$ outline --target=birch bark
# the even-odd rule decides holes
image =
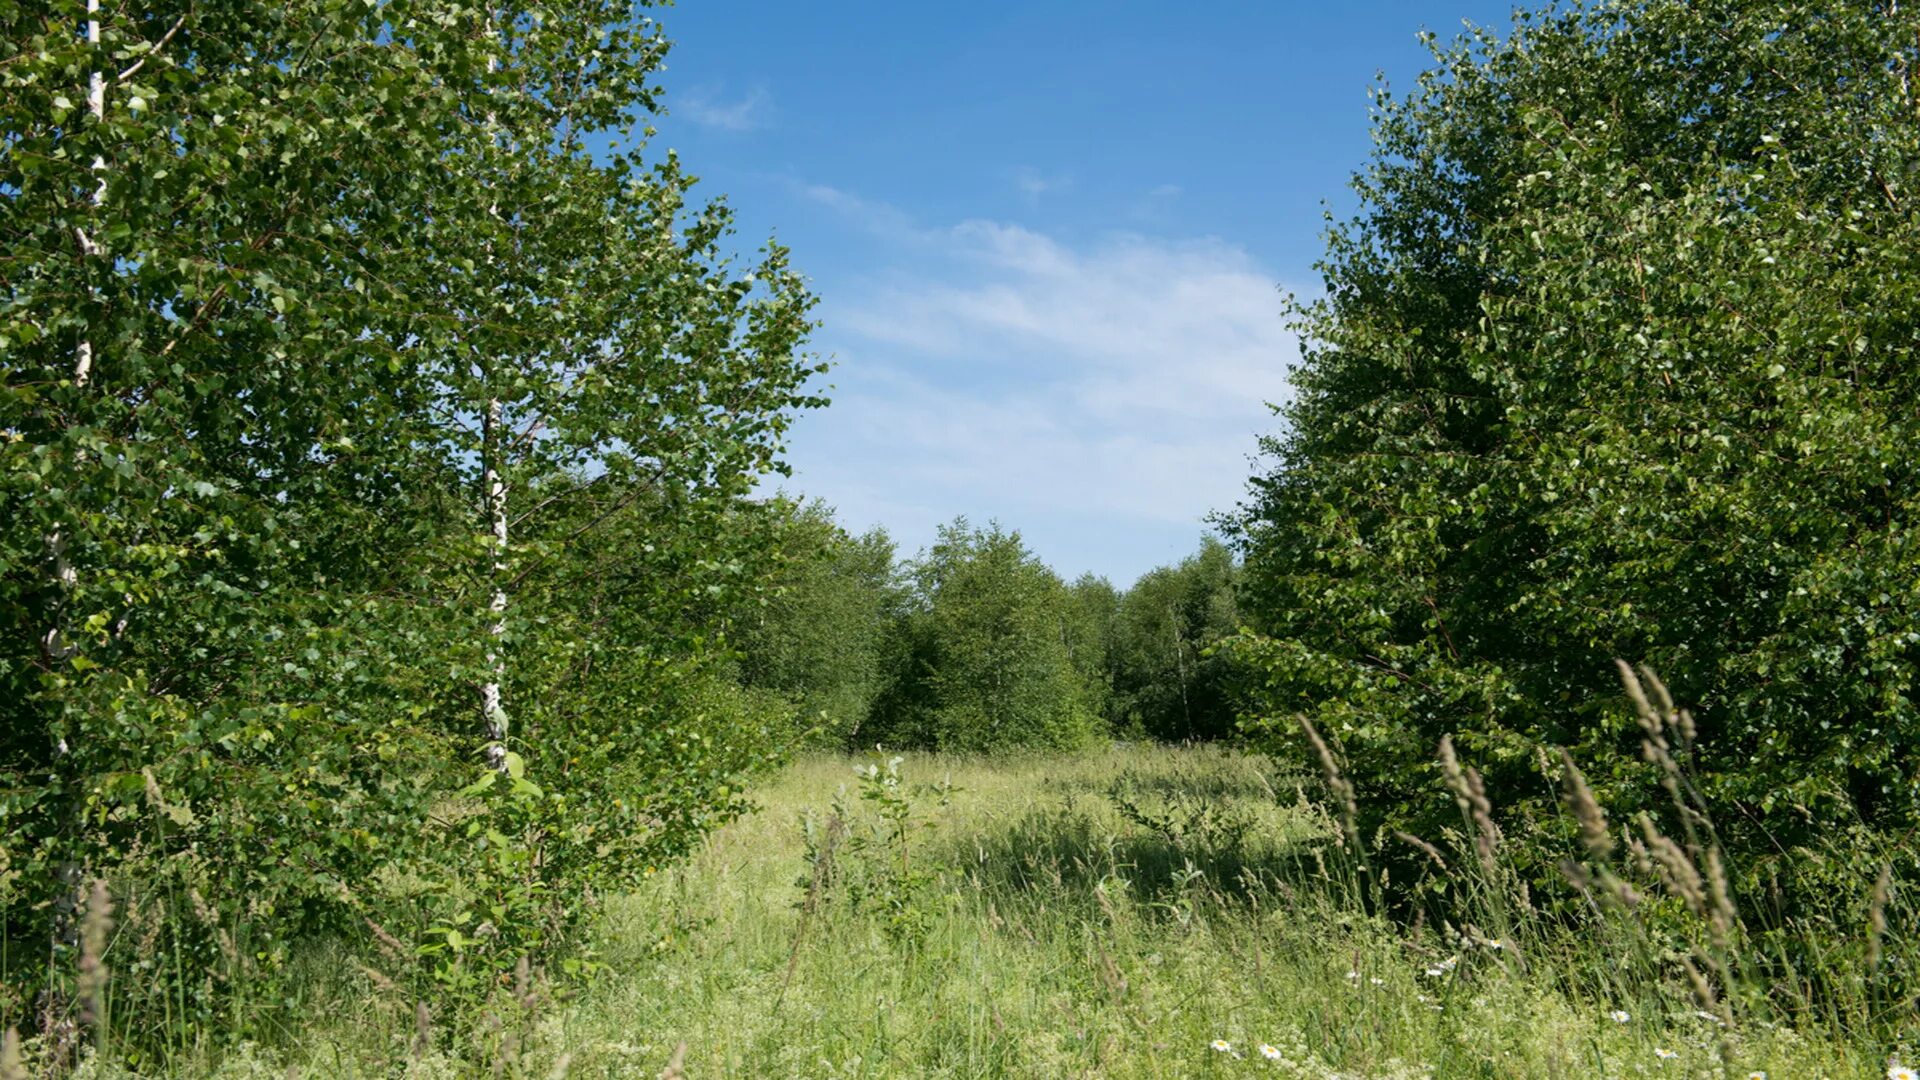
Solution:
[[[482,714],[488,741],[486,755],[489,765],[498,772],[508,771],[506,740],[509,732],[509,718],[504,706],[502,687],[506,671],[502,646],[506,630],[508,553],[507,489],[504,475],[503,404],[499,397],[489,395],[483,425],[482,439],[484,503],[490,532],[490,581],[492,588],[488,608],[494,619],[489,629],[488,678],[482,687]],[[486,119],[489,142],[498,144],[500,135],[496,112],[489,108]],[[487,64],[489,76],[498,71],[498,58],[490,55]],[[496,201],[487,208],[490,217],[498,220],[498,206]],[[494,22],[490,14],[486,24],[490,35],[494,33]],[[494,263],[494,253],[489,243],[488,263]],[[482,369],[491,377],[491,364]]]
[[[506,665],[500,647],[506,630],[505,619],[508,603],[506,588],[508,538],[507,489],[501,469],[503,405],[498,397],[489,399],[483,426],[483,485],[486,493],[485,504],[490,526],[491,592],[489,608],[494,620],[489,628],[490,643],[486,658],[490,677],[482,686],[482,711],[488,739],[486,754],[490,766],[503,772],[506,768],[506,742],[510,723],[501,697]]]

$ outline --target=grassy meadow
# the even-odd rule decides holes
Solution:
[[[979,759],[915,753],[889,763],[820,755],[794,764],[758,791],[759,811],[716,833],[693,860],[653,875],[643,892],[608,898],[589,949],[599,973],[563,993],[528,975],[519,1015],[489,1018],[475,1035],[452,1038],[331,956],[314,956],[299,1030],[282,1046],[247,1048],[182,1071],[215,1076],[928,1077],[1156,1077],[1263,1075],[1287,1077],[1854,1077],[1882,1075],[1901,1048],[1858,1045],[1831,1021],[1726,1023],[1698,1008],[1680,983],[1630,976],[1634,961],[1600,940],[1559,939],[1523,924],[1501,937],[1390,925],[1364,915],[1336,817],[1311,799],[1319,780],[1227,749],[1123,746],[1080,755]]]

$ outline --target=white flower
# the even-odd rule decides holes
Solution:
[[[1224,1039],[1215,1039],[1210,1044],[1212,1049],[1218,1052],[1225,1053],[1231,1053],[1233,1049],[1232,1044],[1228,1041]]]
[[[1361,977],[1359,972],[1356,970],[1350,970],[1345,974],[1345,979],[1357,981]]]
[[[1763,1070],[1756,1070],[1748,1072],[1745,1080],[1769,1080],[1768,1074]]]
[[[1913,1069],[1896,1063],[1890,1063],[1886,1075],[1888,1080],[1920,1080],[1920,1074]]]
[[[1672,1060],[1679,1056],[1676,1051],[1662,1047],[1656,1047],[1654,1051],[1655,1055],[1662,1060]]]
[[[1631,1016],[1627,1011],[1615,1009],[1608,1014],[1610,1019],[1617,1023],[1623,1024],[1627,1023],[1631,1020]]]
[[[1369,980],[1372,985],[1377,986],[1385,986],[1385,980],[1378,977],[1374,977]]]
[[[1281,1059],[1282,1055],[1281,1051],[1276,1047],[1270,1044],[1261,1043],[1258,1048],[1260,1054],[1268,1060],[1276,1061]]]

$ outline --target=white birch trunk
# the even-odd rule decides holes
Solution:
[[[506,670],[501,648],[506,629],[508,550],[507,492],[503,471],[503,404],[498,397],[489,397],[483,425],[483,486],[485,490],[485,509],[490,529],[490,574],[492,587],[489,608],[494,620],[489,630],[490,644],[487,654],[488,680],[482,687],[482,712],[488,740],[486,755],[490,766],[499,772],[506,772],[509,719],[504,707],[502,688]],[[499,140],[497,115],[490,109],[485,117],[490,140]],[[490,54],[487,64],[489,75],[498,70],[498,59]],[[489,205],[489,215],[498,218],[497,203]],[[493,33],[494,25],[490,13],[487,23],[489,34]],[[493,263],[493,254],[489,243],[488,262]]]
[[[105,123],[106,76],[98,65],[101,41],[101,25],[99,19],[99,0],[88,0],[87,38],[95,67],[89,74],[88,107],[97,128]],[[93,345],[90,339],[83,339],[77,346],[73,373],[75,386],[85,386],[90,378],[94,357]],[[106,172],[107,166],[103,157],[96,154],[91,167],[97,181],[91,200],[96,213],[104,203],[107,187]],[[91,262],[102,253],[97,243],[85,228],[75,228],[84,262]]]
[[[49,943],[52,961],[58,965],[61,954],[78,944],[76,916],[79,907],[81,866],[70,857],[63,857],[54,870],[57,888]],[[47,536],[59,597],[55,614],[42,646],[49,664],[63,663],[75,650],[66,640],[61,626],[68,601],[78,582],[77,572],[68,555],[66,534],[58,529]],[[105,120],[106,75],[100,64],[102,36],[98,0],[88,0],[86,34],[92,66],[88,81],[88,107],[97,133]],[[86,225],[74,227],[84,270],[89,272],[103,253],[88,227],[97,228],[97,217],[105,201],[107,164],[102,155],[96,154],[90,166],[96,182],[91,197],[92,212]],[[76,389],[88,385],[94,365],[94,347],[90,337],[83,334],[75,349],[72,373]],[[73,1039],[76,1028],[74,1020],[62,1016],[46,1029],[57,1043]],[[63,735],[54,746],[56,768],[71,754],[71,748]],[[79,824],[80,806],[76,801],[71,827]]]
[[[106,73],[100,68],[101,25],[99,19],[99,0],[88,0],[86,34],[94,67],[89,74],[87,99],[89,111],[97,128],[105,122]],[[62,602],[77,584],[77,573],[68,556],[66,538],[62,532],[56,531],[46,537]],[[86,387],[91,375],[94,361],[94,348],[90,338],[84,336],[76,347],[72,378],[76,387]],[[50,662],[62,661],[71,654],[56,616],[43,641],[44,652]],[[97,182],[91,198],[94,218],[104,203],[107,188],[105,159],[97,153],[90,166]],[[84,269],[101,256],[101,249],[86,226],[76,226],[75,230]],[[63,741],[56,751],[63,756],[67,749]]]
[[[99,19],[99,0],[88,0],[86,34],[94,66],[88,81],[88,107],[97,128],[105,122],[106,73],[100,68],[101,25]],[[65,535],[56,530],[46,538],[54,566],[55,577],[63,600],[77,583],[77,574],[68,557]],[[75,387],[84,387],[90,379],[94,361],[94,348],[90,338],[83,336],[75,349],[73,379]],[[42,643],[49,661],[60,661],[70,654],[56,617]],[[94,218],[104,203],[107,188],[105,159],[97,153],[90,166],[97,182],[91,198]],[[101,250],[86,226],[76,226],[75,230],[84,269],[101,256]],[[64,755],[64,743],[57,749]]]
[[[503,404],[497,397],[488,401],[483,427],[483,481],[486,511],[489,519],[492,592],[488,608],[494,619],[489,631],[491,642],[487,653],[488,681],[482,686],[482,707],[488,742],[486,753],[490,766],[501,771],[506,770],[506,744],[510,724],[503,702],[501,685],[505,675],[505,662],[499,648],[506,629],[505,622],[508,600],[505,588],[508,542],[507,491],[501,468]]]

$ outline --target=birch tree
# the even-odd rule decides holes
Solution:
[[[730,261],[725,206],[693,203],[678,164],[641,157],[663,39],[626,3],[474,7],[431,0],[204,1],[112,8],[71,1],[0,6],[0,500],[0,904],[7,941],[46,940],[61,866],[250,906],[255,948],[228,961],[211,922],[174,923],[178,955],[155,963],[142,991],[210,1020],[231,986],[258,985],[300,936],[389,918],[398,926],[499,926],[495,948],[535,948],[578,907],[585,888],[670,856],[735,807],[740,773],[772,755],[773,714],[725,697],[704,643],[719,632],[711,606],[761,580],[762,532],[736,525],[744,497],[770,469],[816,364],[800,352],[812,299],[777,247],[744,268]],[[545,782],[486,820],[512,829],[510,851],[434,816],[491,759]],[[34,996],[71,976],[63,956],[24,967],[9,951],[0,984]],[[418,973],[449,988],[482,956],[448,951]],[[491,681],[517,721],[490,732],[473,719]],[[428,897],[383,893],[371,883],[397,872],[441,883]],[[482,896],[512,915],[447,908]],[[8,1023],[23,999],[0,994]]]
[[[1555,794],[1539,785],[1534,750],[1567,747],[1614,812],[1657,811],[1665,798],[1638,751],[1614,658],[1648,662],[1695,711],[1701,737],[1686,766],[1724,815],[1726,849],[1761,861],[1802,843],[1845,860],[1831,824],[1845,820],[1896,845],[1920,823],[1920,786],[1914,782],[1920,571],[1912,540],[1920,481],[1915,455],[1916,375],[1913,183],[1920,174],[1920,106],[1911,83],[1920,19],[1911,5],[1660,1],[1587,5],[1523,16],[1509,39],[1479,32],[1434,48],[1434,71],[1378,109],[1374,156],[1357,174],[1358,212],[1330,236],[1324,298],[1297,312],[1306,349],[1285,426],[1238,522],[1247,553],[1246,608],[1260,634],[1243,642],[1259,686],[1257,731],[1293,742],[1303,714],[1341,747],[1371,834],[1378,825],[1428,836],[1458,819],[1431,756],[1442,735],[1456,733],[1504,813],[1552,817]],[[1552,849],[1540,850],[1533,880],[1557,880]],[[1809,875],[1798,899],[1825,905],[1823,880]],[[1765,885],[1766,909],[1792,919],[1786,898]]]

